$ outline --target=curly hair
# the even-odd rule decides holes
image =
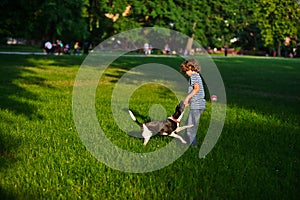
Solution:
[[[189,59],[191,60],[187,60],[183,62],[180,66],[181,71],[184,72],[191,70],[199,73],[201,71],[201,67],[199,63],[196,59]]]

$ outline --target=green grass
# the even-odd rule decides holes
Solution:
[[[220,71],[225,85],[227,98],[227,114],[222,134],[213,150],[203,159],[198,158],[199,149],[189,148],[180,158],[170,165],[157,171],[141,174],[126,173],[109,168],[92,156],[80,140],[74,124],[72,110],[72,91],[76,75],[84,57],[78,56],[48,56],[0,55],[0,170],[0,199],[298,199],[300,184],[300,131],[299,127],[300,115],[300,59],[280,59],[233,57],[214,60]],[[97,89],[96,109],[100,125],[114,144],[134,152],[148,152],[156,150],[170,142],[171,138],[158,136],[152,138],[146,148],[142,144],[142,140],[128,135],[120,130],[115,122],[110,109],[110,100],[114,85],[123,74],[132,67],[146,62],[163,63],[177,69],[182,60],[176,58],[124,57],[117,60],[106,72]],[[141,120],[148,119],[148,111],[153,102],[160,103],[165,107],[167,114],[171,114],[177,102],[175,96],[171,94],[165,99],[168,89],[157,85],[146,85],[134,92],[130,100],[130,107],[139,112]],[[198,142],[201,144],[210,121],[210,102],[202,117],[198,133]]]
[[[22,45],[17,44],[15,45],[0,45],[0,51],[9,52],[43,52],[43,48],[41,47],[36,46]]]

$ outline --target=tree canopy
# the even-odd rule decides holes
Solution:
[[[286,38],[290,38],[294,39],[294,43],[297,39],[297,34],[299,27],[299,4],[295,1],[291,1],[271,0],[267,1],[257,0],[256,5],[255,3],[256,9],[255,16],[257,20],[257,23],[261,30],[261,34],[264,41],[264,46],[271,48],[278,47],[279,50],[284,40],[289,40]],[[286,46],[290,44],[285,43]]]
[[[279,49],[286,44],[286,38],[290,38],[294,45],[299,43],[300,29],[300,12],[299,1],[295,0],[238,0],[234,1],[220,0],[187,1],[185,0],[66,0],[62,1],[58,0],[17,0],[13,1],[3,0],[0,3],[1,8],[0,19],[0,36],[2,43],[7,37],[22,38],[36,41],[53,40],[60,39],[67,42],[88,40],[95,44],[97,44],[109,37],[120,32],[140,27],[152,27],[156,26],[163,27],[175,30],[194,38],[204,46],[216,47],[220,48],[226,45],[239,47],[250,50],[265,49],[272,50],[276,48]]]

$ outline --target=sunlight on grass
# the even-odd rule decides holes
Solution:
[[[72,105],[73,82],[84,58],[61,56],[41,56],[1,55],[0,72],[0,199],[151,199],[297,199],[300,171],[299,149],[300,137],[299,95],[300,81],[300,60],[294,59],[248,58],[240,57],[215,60],[223,78],[227,93],[227,115],[222,133],[214,149],[203,159],[199,159],[199,148],[190,147],[178,160],[163,169],[145,174],[134,174],[117,171],[108,167],[93,157],[83,144],[78,134],[73,120]],[[178,65],[182,60],[175,58],[139,58],[124,57],[116,61],[105,72],[100,81],[90,80],[85,84],[98,84],[95,101],[96,114],[100,125],[114,144],[121,148],[134,152],[150,152],[160,149],[170,142],[173,138],[162,136],[156,136],[151,139],[148,145],[144,147],[141,139],[128,135],[118,127],[111,110],[111,97],[117,81],[133,67],[145,62],[153,63],[158,62],[168,64],[178,71]],[[140,121],[147,121],[160,109],[165,109],[165,115],[170,115],[178,102],[176,96],[167,88],[159,84],[145,84],[135,90],[129,100],[129,108],[135,110]],[[201,144],[208,128],[211,116],[211,103],[207,101],[207,109],[202,115],[198,132],[198,143]],[[154,109],[152,105],[161,105]]]
[[[40,59],[30,58],[26,60],[32,65],[35,66],[42,66],[53,65],[56,61],[53,59]]]

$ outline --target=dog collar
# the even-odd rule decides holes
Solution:
[[[177,123],[180,123],[180,121],[179,121],[172,116],[168,118],[170,119]]]

